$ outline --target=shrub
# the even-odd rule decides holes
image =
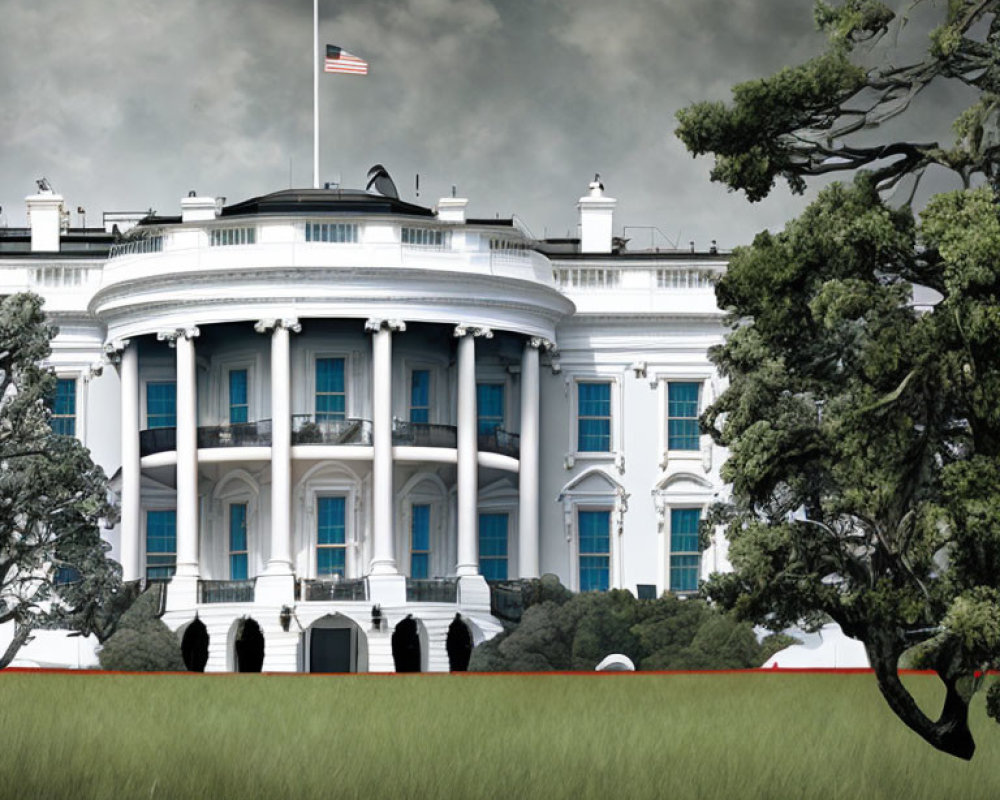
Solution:
[[[107,641],[97,654],[102,669],[120,671],[184,671],[185,667],[178,638],[156,615],[158,602],[155,592],[148,591],[143,593],[123,615],[116,632]]]

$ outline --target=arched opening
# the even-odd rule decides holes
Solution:
[[[207,663],[209,651],[209,636],[207,628],[203,622],[197,617],[187,626],[182,638],[181,645],[182,658],[188,671],[199,672],[204,672]]]
[[[236,632],[234,647],[234,664],[236,672],[261,672],[264,658],[264,636],[258,623],[250,617],[240,619]]]
[[[303,634],[305,648],[304,661],[305,669],[311,673],[350,673],[367,671],[367,640],[360,626],[353,620],[341,614],[334,614],[322,617],[311,625]]]
[[[473,639],[472,632],[459,613],[456,613],[455,617],[449,626],[446,637],[446,649],[448,657],[450,671],[455,672],[467,671],[473,647]]]
[[[418,624],[410,613],[406,618],[397,624],[391,638],[391,647],[396,673],[421,672],[421,650]]]

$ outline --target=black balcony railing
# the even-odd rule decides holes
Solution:
[[[520,439],[519,435],[497,428],[491,433],[478,435],[478,451],[495,453],[509,456],[515,458],[519,458],[519,445]]]
[[[172,427],[163,427],[140,431],[140,456],[145,456],[157,453],[176,450],[176,429]]]
[[[363,578],[357,579],[327,580],[318,580],[302,579],[297,582],[297,600],[302,601],[364,601],[368,599],[367,581]]]
[[[418,579],[406,578],[406,602],[442,602],[453,603],[457,602],[458,586],[458,578],[450,578]]]
[[[393,445],[405,446],[452,448],[457,448],[457,430],[455,426],[394,420],[393,424],[392,441]]]
[[[260,421],[216,426],[200,426],[197,431],[197,447],[202,448],[270,446],[272,442],[271,431],[271,420],[258,420]]]
[[[218,603],[231,603],[254,602],[255,579],[247,580],[199,580],[198,585],[198,602],[203,604]]]
[[[292,445],[313,444],[338,445],[372,445],[371,421],[357,418],[335,419],[326,419],[322,415],[301,414],[292,416]]]
[[[504,581],[488,581],[490,592],[491,614],[503,620],[516,623],[520,621],[524,610],[524,601],[521,583]]]

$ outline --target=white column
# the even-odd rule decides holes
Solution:
[[[265,570],[265,576],[289,576],[293,574],[291,551],[291,390],[290,358],[290,332],[301,332],[301,326],[295,318],[261,320],[255,324],[255,329],[259,334],[272,329],[270,374],[272,443],[271,448],[271,511],[270,554]]]
[[[141,471],[139,437],[140,418],[139,407],[138,345],[123,339],[107,344],[105,349],[111,359],[120,358],[119,368],[121,388],[120,421],[121,429],[121,482],[120,555],[124,581],[136,580],[144,576],[140,565],[141,497]]]
[[[539,349],[547,344],[550,350],[552,344],[536,337],[527,340],[522,354],[520,403],[521,409],[519,467],[519,549],[518,577],[523,578],[539,578],[539,367]]]
[[[392,365],[392,331],[405,331],[405,324],[400,320],[373,319],[366,320],[365,330],[372,333],[372,432],[373,454],[372,477],[372,515],[373,547],[370,571],[371,575],[397,575],[398,571],[395,555],[393,523],[392,395],[391,375]]]
[[[455,326],[454,336],[458,338],[457,354],[458,392],[457,437],[457,473],[458,533],[456,575],[461,577],[478,575],[478,456],[476,390],[475,337],[492,338],[492,332],[487,328],[464,325]]]
[[[199,574],[198,527],[199,516],[198,495],[196,369],[194,339],[199,333],[198,327],[191,326],[174,331],[158,333],[158,338],[167,340],[176,350],[176,511],[177,555],[176,578],[197,578]]]

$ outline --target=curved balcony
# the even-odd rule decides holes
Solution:
[[[326,445],[372,445],[372,421],[358,418],[332,419],[323,418],[323,415],[307,414],[292,415],[292,436],[291,441],[293,445],[321,444]]]
[[[197,430],[197,445],[198,449],[235,447],[269,447],[271,443],[271,419],[252,422],[213,426],[199,426]],[[162,427],[140,431],[140,457],[176,450],[176,427]]]
[[[393,419],[392,444],[398,446],[448,448],[453,449],[457,447],[457,430],[456,426],[413,422]]]
[[[478,451],[495,453],[519,459],[520,436],[498,428],[489,434],[478,434]]]

